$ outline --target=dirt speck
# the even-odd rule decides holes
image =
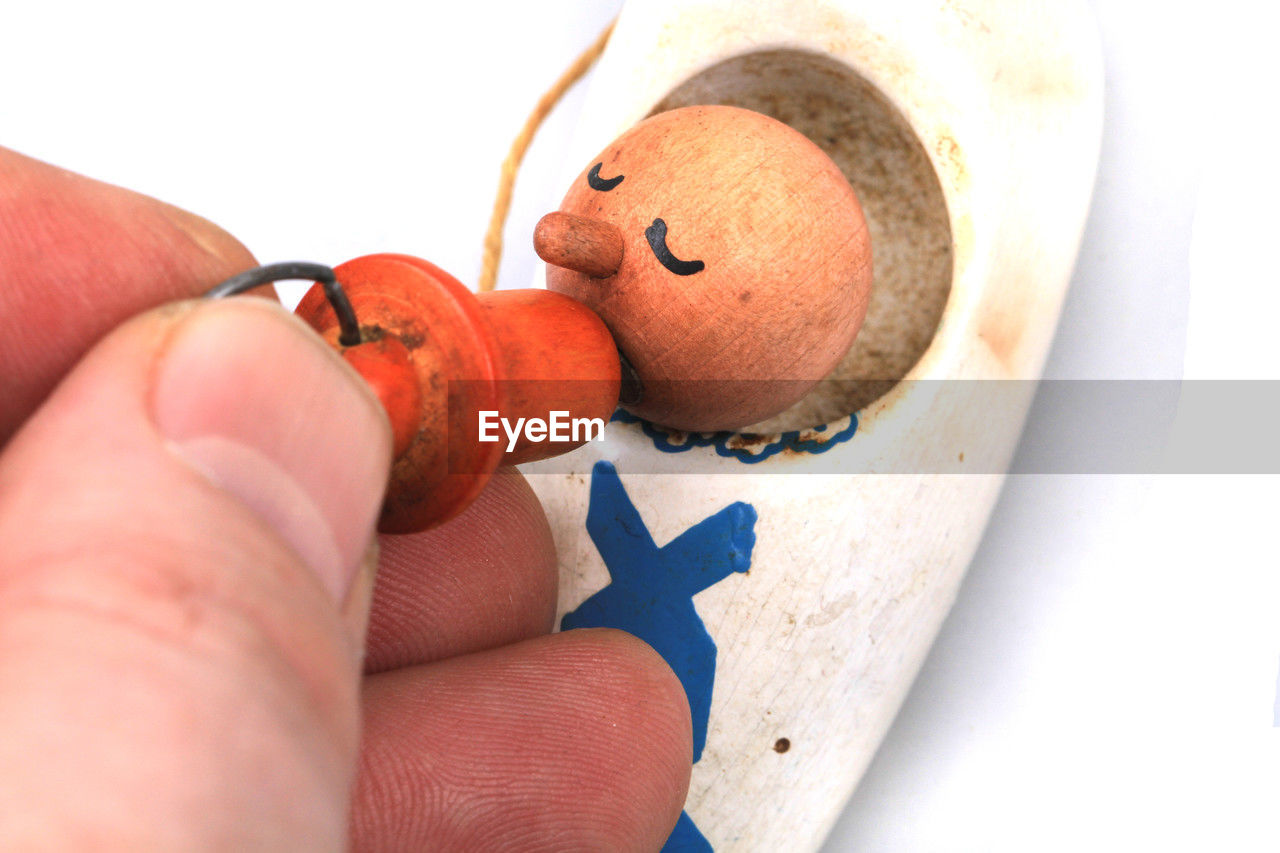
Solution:
[[[406,330],[400,334],[401,341],[407,350],[415,350],[421,347],[425,341],[425,335],[418,331],[414,330]]]
[[[383,327],[376,325],[364,325],[360,326],[360,331],[361,343],[366,343],[375,342],[383,339],[386,335],[386,331]]]
[[[728,439],[727,446],[731,449],[752,452],[762,447],[767,444],[772,440],[773,436],[757,434],[758,433],[739,433],[732,436]]]

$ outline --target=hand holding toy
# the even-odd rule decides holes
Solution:
[[[573,184],[559,211],[543,217],[534,235],[535,249],[548,264],[548,289],[471,293],[453,277],[422,259],[390,254],[361,257],[332,270],[314,265],[282,265],[254,270],[222,285],[212,295],[223,295],[287,276],[319,279],[296,312],[338,349],[377,392],[392,423],[396,454],[380,530],[409,533],[444,522],[470,504],[499,464],[531,461],[571,450],[587,439],[545,442],[523,438],[509,450],[480,436],[481,419],[490,412],[510,421],[551,416],[607,420],[619,402],[639,416],[673,428],[707,431],[737,429],[787,409],[837,364],[855,337],[867,309],[871,271],[867,227],[852,188],[824,153],[792,128],[757,113],[729,107],[691,107],[654,116],[622,136]]]

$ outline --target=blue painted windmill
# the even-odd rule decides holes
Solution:
[[[562,618],[561,629],[608,627],[624,630],[647,642],[665,659],[683,685],[691,708],[694,763],[700,760],[706,741],[716,663],[716,647],[695,608],[691,597],[736,572],[747,572],[755,540],[756,511],[747,503],[735,502],[690,528],[660,549],[626,492],[613,465],[602,461],[594,466],[586,527],[610,573],[611,582]],[[663,850],[667,851],[710,850],[709,844],[684,812]]]

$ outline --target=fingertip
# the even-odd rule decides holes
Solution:
[[[636,788],[627,795],[632,798],[632,810],[620,812],[618,823],[609,829],[628,844],[618,844],[613,850],[633,845],[636,850],[657,849],[665,842],[683,810],[689,787],[692,767],[693,741],[690,709],[684,687],[666,661],[647,643],[624,631],[604,628],[577,629],[560,635],[562,642],[574,642],[591,663],[580,674],[585,679],[603,671],[613,673],[614,687],[600,699],[601,712],[618,703],[633,702],[625,724],[633,727],[629,734],[624,726],[619,734],[644,749],[644,765],[632,755],[631,768],[644,767],[647,778],[635,779]]]
[[[584,628],[434,664],[379,674],[366,679],[364,742],[352,824],[354,849],[546,849],[655,850],[662,846],[681,812],[689,783],[692,743],[687,702],[676,678],[651,648],[620,631]]]
[[[307,327],[273,302],[233,299],[200,304],[180,317],[157,354],[150,397],[151,415],[169,450],[258,515],[302,557],[338,603],[344,600],[369,547],[390,468],[390,435],[386,417],[366,383]]]
[[[218,282],[256,265],[256,260],[247,247],[223,228],[209,220],[167,203],[155,202],[157,210],[174,229],[166,239],[175,254],[187,260],[193,280]]]
[[[682,806],[692,762],[693,741],[690,709],[684,686],[666,661],[646,642],[625,631],[609,628],[580,628],[556,634],[565,663],[575,664],[578,676],[609,686],[608,694],[601,702],[630,701],[634,703],[630,713],[644,733],[654,762],[662,771],[661,775],[670,782],[680,783],[679,796],[672,800],[672,825]],[[665,790],[676,790],[675,784]]]
[[[57,167],[0,147],[0,235],[0,281],[0,375],[5,375],[5,406],[0,407],[0,443],[48,396],[57,383],[96,342],[129,318],[165,302],[196,296],[223,280],[254,265],[253,256],[240,242],[215,224],[164,202]]]
[[[342,835],[358,740],[358,682],[349,609],[361,591],[343,592],[370,541],[389,465],[390,430],[371,393],[318,336],[278,306],[259,300],[179,302],[139,316],[109,335],[79,363],[0,455],[0,662],[6,732],[35,775],[60,779],[55,788],[33,788],[25,797],[41,819],[56,821],[62,813],[92,821],[97,803],[109,803],[105,822],[222,838],[252,839],[248,844],[274,850],[283,834],[309,846],[335,850]],[[74,727],[48,727],[50,708],[83,709]],[[261,815],[239,827],[228,817],[236,814]],[[136,796],[137,816],[116,807]]]
[[[382,560],[375,588],[368,640],[366,671],[372,673],[492,648],[548,633],[553,628],[558,586],[558,567],[551,531],[542,507],[526,480],[514,469],[500,469],[474,503],[449,523],[425,533],[382,537]]]

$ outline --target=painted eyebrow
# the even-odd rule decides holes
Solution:
[[[603,164],[601,162],[594,165],[587,175],[587,180],[589,187],[595,190],[605,192],[609,191],[613,189],[622,182],[625,176],[621,174],[611,178],[603,179],[598,175]]]

